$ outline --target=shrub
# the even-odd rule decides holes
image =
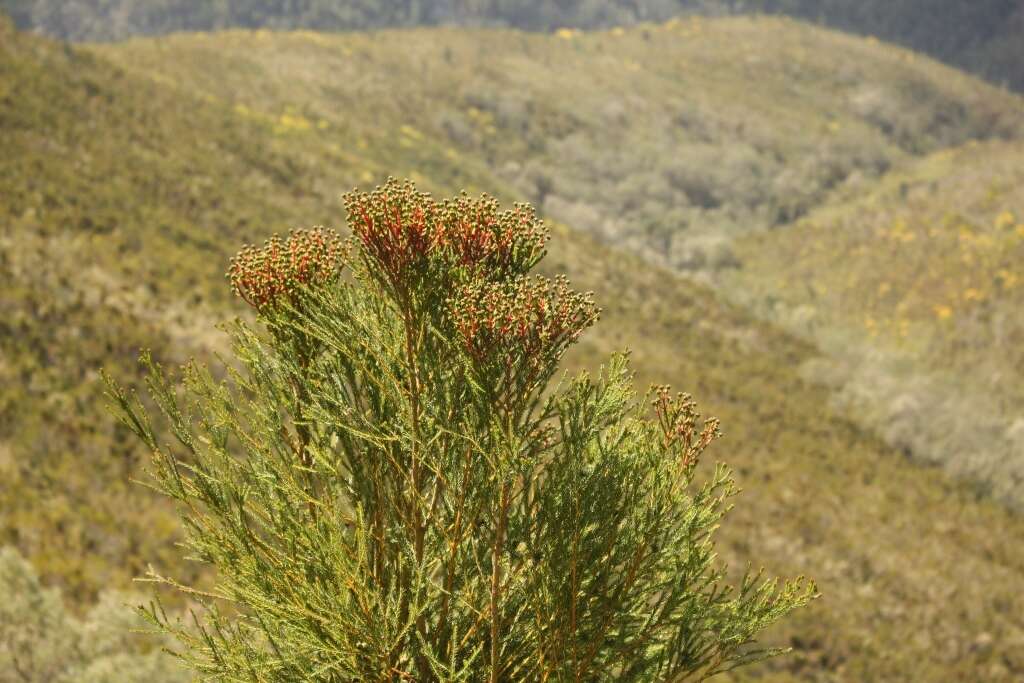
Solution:
[[[528,205],[502,211],[490,198],[435,201],[409,184],[391,181],[371,192],[346,195],[351,240],[318,229],[243,250],[228,272],[236,292],[256,308],[264,333],[238,320],[231,327],[237,364],[222,383],[195,363],[182,368],[183,386],[150,361],[150,393],[179,440],[176,449],[157,442],[141,402],[112,383],[108,386],[124,420],[153,452],[154,486],[181,504],[190,555],[217,570],[212,590],[178,586],[205,604],[204,617],[192,628],[166,617],[158,604],[143,610],[155,623],[180,638],[184,660],[210,680],[295,681],[697,680],[780,652],[754,644],[760,630],[815,596],[813,584],[799,579],[781,585],[750,572],[732,589],[710,539],[735,491],[727,468],[718,464],[700,484],[694,478],[703,452],[718,435],[717,420],[701,420],[691,399],[658,386],[638,402],[624,356],[612,357],[598,377],[557,378],[560,357],[600,313],[589,295],[573,292],[566,282],[529,275],[546,251],[547,232]]]
[[[57,683],[185,683],[190,678],[179,664],[139,635],[138,630],[146,625],[124,606],[127,601],[138,601],[138,596],[113,592],[104,593],[98,603],[80,620],[68,613],[57,589],[43,587],[33,567],[13,549],[3,547],[0,551],[0,683],[50,682]]]

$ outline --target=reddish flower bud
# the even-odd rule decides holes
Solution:
[[[348,220],[372,269],[397,292],[414,286],[429,274],[434,275],[429,283],[443,293],[455,285],[479,278],[492,281],[502,281],[525,274],[542,257],[548,237],[547,230],[530,207],[518,204],[510,211],[501,211],[495,199],[485,196],[475,200],[464,194],[454,199],[437,202],[427,194],[418,192],[413,184],[389,179],[385,185],[367,193],[354,191],[345,197]]]
[[[298,230],[291,232],[286,241],[275,235],[259,248],[247,244],[231,261],[227,275],[235,293],[260,312],[274,307],[287,300],[294,305],[296,296],[304,286],[325,284],[338,278],[343,261],[344,246],[335,232],[321,228],[306,231]]]
[[[556,360],[584,329],[595,322],[599,312],[590,295],[571,291],[566,280],[561,277],[552,282],[543,278],[521,278],[509,283],[479,283],[465,287],[461,293],[449,301],[449,308],[457,330],[468,354],[479,362],[512,358],[531,366],[538,366],[543,362]]]

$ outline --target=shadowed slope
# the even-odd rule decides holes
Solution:
[[[511,3],[500,0],[378,0],[374,3],[330,0],[299,0],[287,3],[245,0],[197,4],[185,0],[0,0],[0,8],[12,13],[20,26],[69,40],[90,41],[122,40],[131,36],[164,34],[179,31],[210,31],[229,27],[294,29],[303,28],[326,31],[424,25],[497,25],[551,32],[564,27],[593,28],[635,24],[640,21],[663,21],[682,14],[720,14],[734,12],[775,12],[900,44],[1020,90],[1024,87],[1024,41],[1019,40],[1024,26],[1024,8],[1014,0],[947,0],[937,12],[933,0],[677,0],[522,0]]]

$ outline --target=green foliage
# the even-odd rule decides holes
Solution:
[[[136,595],[114,592],[106,592],[81,620],[67,611],[57,589],[43,587],[30,564],[9,547],[0,551],[0,683],[50,682],[57,683],[185,683],[190,677],[175,660],[153,646],[155,642],[140,635],[140,631],[146,624],[126,606],[126,602],[140,599]]]
[[[585,375],[553,384],[562,354],[598,316],[589,298],[528,274],[543,255],[546,233],[527,205],[500,212],[494,200],[462,197],[439,203],[408,185],[391,182],[373,192],[346,197],[355,253],[310,267],[317,273],[348,265],[349,277],[311,280],[291,292],[265,284],[291,281],[311,239],[306,232],[246,253],[231,273],[237,289],[258,307],[269,334],[262,337],[241,322],[233,328],[234,351],[241,368],[226,385],[195,364],[184,368],[184,398],[152,362],[149,389],[180,444],[179,453],[159,445],[140,404],[111,384],[123,420],[154,452],[155,486],[182,505],[189,553],[217,569],[215,587],[200,594],[210,616],[198,635],[153,610],[148,616],[185,642],[184,658],[205,677],[266,681],[425,680],[700,680],[779,652],[752,647],[757,633],[815,595],[813,583],[762,581],[758,573],[729,588],[710,541],[735,491],[729,471],[720,465],[700,484],[694,478],[702,452],[718,434],[717,420],[701,421],[691,399],[652,390],[656,420],[648,419],[648,401],[637,402],[624,357],[613,357],[597,380]]]

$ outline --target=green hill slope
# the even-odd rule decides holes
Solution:
[[[220,273],[237,245],[292,226],[340,222],[339,191],[389,174],[421,176],[435,192],[483,188],[506,200],[522,197],[521,171],[506,169],[509,160],[544,138],[539,131],[515,136],[479,95],[472,111],[443,87],[416,95],[432,58],[459,65],[506,42],[540,53],[539,63],[590,59],[612,68],[569,38],[538,39],[515,34],[443,32],[428,43],[426,34],[328,38],[313,35],[193,37],[82,51],[17,34],[0,24],[0,323],[0,535],[31,558],[49,582],[67,586],[78,603],[87,603],[98,588],[124,584],[149,561],[168,572],[190,571],[174,560],[172,517],[146,490],[129,483],[143,457],[103,411],[94,372],[102,364],[123,380],[138,376],[131,360],[137,346],[150,345],[167,362],[208,355],[222,344],[211,322],[241,311],[228,297]],[[806,572],[819,580],[826,597],[772,638],[797,648],[796,655],[750,673],[785,680],[1015,679],[1024,672],[1024,603],[1019,591],[1024,554],[1005,539],[1022,538],[1024,521],[948,482],[935,471],[922,471],[827,407],[828,391],[802,379],[795,369],[815,356],[812,348],[717,300],[710,290],[606,246],[574,227],[557,227],[549,268],[566,272],[581,289],[594,289],[607,314],[571,360],[575,367],[592,366],[614,347],[630,346],[641,381],[668,381],[695,394],[706,413],[722,417],[727,437],[716,455],[734,465],[747,491],[724,529],[721,553],[738,567],[757,557],[774,573]],[[537,97],[527,120],[552,136],[581,129],[567,91],[555,104]],[[457,146],[432,116],[460,110],[472,137]],[[897,160],[910,152],[851,115],[843,119]],[[939,129],[923,146],[970,136],[970,123]],[[507,60],[477,71],[503,79],[517,64]],[[533,76],[558,76],[552,68],[538,68]],[[665,48],[653,36],[649,55]],[[638,31],[634,50],[647,43]]]
[[[831,353],[833,361],[806,368],[809,374],[834,386],[839,400],[879,429],[893,445],[983,483],[983,488],[1014,504],[1024,504],[1024,324],[1024,272],[1024,145],[1018,144],[973,144],[935,154],[812,214],[795,227],[747,240],[738,250],[745,267],[731,279],[738,296],[766,316],[810,337]]]
[[[749,281],[740,273],[737,286],[763,292],[760,282],[788,271],[787,258],[764,261],[771,252],[737,255],[734,240],[782,226],[852,194],[936,151],[980,139],[1019,139],[1024,128],[1024,100],[907,51],[781,19],[728,18],[669,22],[663,25],[595,33],[563,32],[551,37],[505,31],[416,30],[347,35],[247,33],[173,36],[94,49],[132,73],[209,97],[297,149],[363,157],[362,183],[390,172],[438,178],[448,166],[479,169],[557,219],[656,264],[714,280],[726,279],[749,258],[762,277]],[[997,418],[981,399],[976,414],[947,399],[941,412],[956,421],[965,438],[923,437],[915,426],[936,412],[894,386],[886,401],[905,416],[896,428],[860,409],[855,414],[921,459],[945,463],[1008,499],[1024,495],[1020,480],[1024,461],[1008,445],[1006,414],[1020,410],[1021,402],[1006,404]],[[961,372],[941,381],[952,388],[972,367],[961,364]],[[931,396],[941,393],[928,381],[913,391]],[[383,154],[380,164],[360,152],[369,147]],[[796,232],[779,243],[802,245]],[[773,230],[761,240],[768,244],[783,231]]]
[[[900,44],[1020,90],[1024,89],[1024,40],[1024,8],[1014,0],[947,0],[937,12],[933,0],[651,0],[517,0],[379,0],[373,3],[329,0],[295,0],[285,3],[262,0],[230,0],[198,4],[183,0],[0,0],[0,9],[7,9],[21,26],[69,40],[101,41],[122,40],[130,36],[163,34],[179,31],[209,31],[228,27],[292,29],[303,28],[325,31],[424,25],[493,25],[545,31],[568,27],[588,29],[666,20],[678,15],[765,12],[783,14]]]
[[[477,159],[495,176],[553,216],[616,246],[625,246],[664,266],[687,269],[732,266],[727,237],[788,222],[824,202],[830,191],[853,177],[876,177],[909,157],[977,138],[1019,136],[1024,128],[1021,100],[910,52],[780,19],[737,18],[711,21],[696,19],[634,29],[594,33],[563,31],[553,37],[505,31],[416,30],[347,35],[244,33],[175,36],[96,49],[127,70],[214,98],[278,135],[293,135],[297,146],[337,145],[344,153],[358,153],[361,144],[388,147],[387,167],[418,170],[407,151],[428,146],[454,160]]]

